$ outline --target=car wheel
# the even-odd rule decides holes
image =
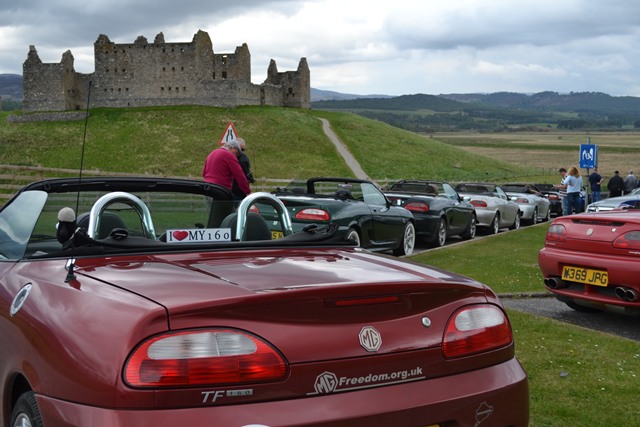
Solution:
[[[520,214],[519,211],[516,215],[516,217],[513,223],[509,228],[512,230],[516,230],[520,228],[520,223],[521,221]]]
[[[357,247],[361,247],[361,240],[358,231],[354,228],[349,228],[346,237],[347,240],[351,240],[355,242]]]
[[[431,242],[431,247],[441,247],[445,245],[447,236],[447,231],[446,222],[444,218],[440,218],[437,226],[435,238]]]
[[[477,228],[476,224],[477,224],[475,215],[471,215],[471,218],[468,226],[464,233],[463,232],[460,236],[463,240],[467,240],[474,239],[476,234]]]
[[[550,207],[547,211],[546,215],[543,219],[543,222],[547,222],[551,220],[551,211]]]
[[[499,232],[500,226],[500,216],[499,212],[497,212],[492,221],[489,227],[489,234],[496,234]]]
[[[11,416],[9,427],[43,427],[43,424],[41,416],[36,400],[34,392],[29,391],[21,395],[17,401]]]
[[[535,208],[531,218],[530,220],[530,224],[533,225],[537,224],[539,219],[538,218],[538,210],[539,209]]]
[[[410,221],[406,223],[402,239],[400,246],[393,251],[393,255],[400,256],[409,255],[413,252],[415,245],[416,237],[414,224]]]

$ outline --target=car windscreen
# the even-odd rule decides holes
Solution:
[[[8,204],[3,209],[0,213],[0,260],[16,260],[23,257],[28,244],[34,234],[34,229],[42,208],[45,204],[47,199],[47,193],[42,191],[27,191],[20,194]]]

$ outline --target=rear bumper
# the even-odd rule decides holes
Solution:
[[[38,403],[46,427],[77,426],[112,427],[142,425],[164,426],[193,425],[247,426],[254,424],[265,426],[319,426],[334,427],[409,426],[451,423],[446,425],[468,426],[481,425],[520,427],[528,425],[529,409],[527,375],[515,358],[506,362],[487,368],[457,375],[405,384],[291,400],[216,407],[210,404],[187,409],[145,410],[120,410],[85,406],[38,395]]]

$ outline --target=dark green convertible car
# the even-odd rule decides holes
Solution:
[[[334,224],[339,225],[339,234],[356,242],[358,246],[374,251],[392,251],[396,256],[408,255],[413,252],[416,237],[413,214],[402,207],[393,205],[377,186],[370,181],[350,178],[322,177],[315,177],[302,182],[292,182],[284,188],[278,188],[274,193],[284,204],[290,215],[294,232],[306,229]]]

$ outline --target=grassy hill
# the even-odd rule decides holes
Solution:
[[[216,146],[229,121],[233,122],[238,134],[246,140],[256,177],[279,178],[306,178],[319,175],[352,176],[351,172],[323,132],[319,117],[325,117],[331,122],[333,129],[373,179],[436,178],[451,180],[482,179],[501,179],[524,174],[522,167],[469,152],[465,150],[350,113],[343,113],[270,107],[243,107],[232,109],[194,106],[91,110],[86,129],[86,142],[83,149],[84,121],[20,123],[11,123],[6,120],[9,113],[0,113],[0,163],[7,164],[79,169],[83,150],[85,169],[134,173],[200,177],[205,156]]]

